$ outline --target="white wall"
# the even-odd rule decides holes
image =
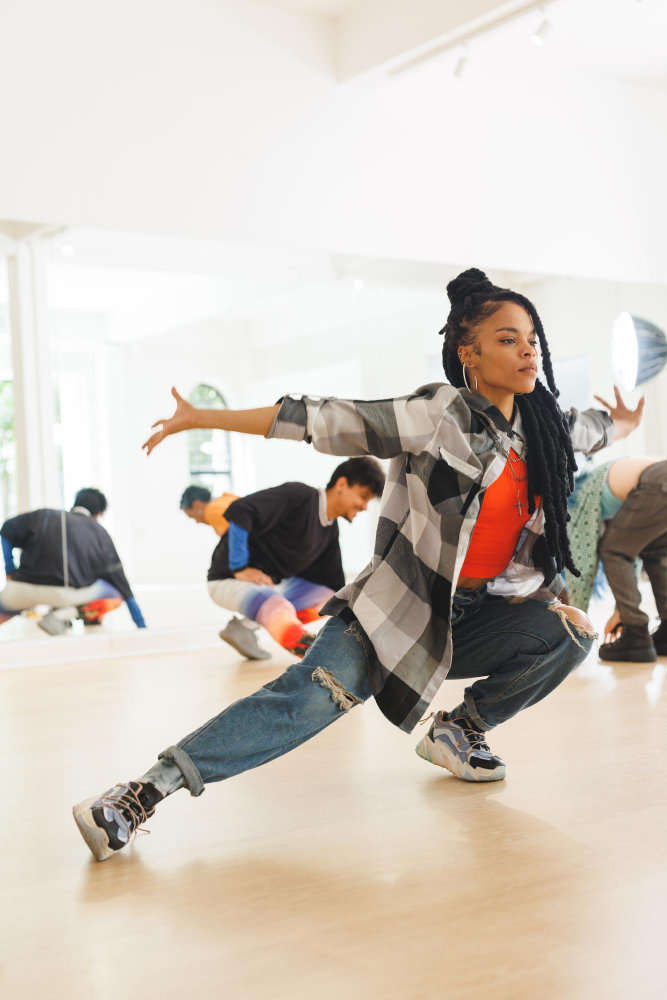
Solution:
[[[501,39],[482,44],[461,81],[453,78],[451,64],[437,62],[374,91],[334,83],[331,29],[323,19],[230,0],[220,3],[207,0],[117,0],[113,7],[84,0],[5,0],[0,10],[0,107],[3,153],[0,157],[0,217],[218,238],[229,242],[300,246],[367,255],[424,260],[478,262],[506,269],[661,282],[667,273],[667,203],[663,191],[667,157],[667,93],[540,62]]]

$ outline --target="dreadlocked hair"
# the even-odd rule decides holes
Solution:
[[[549,349],[540,318],[533,304],[523,295],[494,285],[482,271],[474,268],[462,273],[447,285],[451,309],[444,328],[443,365],[447,380],[455,387],[465,387],[463,367],[458,355],[458,347],[473,344],[477,336],[476,327],[500,308],[503,302],[510,301],[522,306],[531,318],[540,343],[541,363],[547,386],[537,379],[533,393],[515,396],[521,416],[527,442],[528,508],[530,515],[535,511],[535,496],[541,496],[545,514],[545,533],[548,550],[555,560],[558,573],[566,568],[576,577],[581,576],[573,562],[567,530],[569,519],[567,501],[574,488],[574,473],[577,469],[568,422],[557,401],[559,393],[555,385]]]

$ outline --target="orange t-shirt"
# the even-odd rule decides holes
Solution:
[[[223,536],[227,531],[229,527],[229,523],[223,515],[229,506],[240,497],[230,493],[224,493],[223,495],[207,503],[204,513],[204,521],[213,527],[218,536]]]
[[[512,474],[508,460],[500,477],[486,490],[479,516],[474,527],[465,560],[460,572],[461,576],[479,579],[492,579],[504,571],[512,559],[522,530],[529,519],[527,478],[517,483]],[[512,467],[518,477],[526,476],[526,465],[511,448],[510,453],[514,459]]]

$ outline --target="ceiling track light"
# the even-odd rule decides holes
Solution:
[[[546,16],[544,5],[540,8],[542,16],[542,21],[539,27],[533,33],[531,36],[531,40],[535,45],[540,46],[542,45],[546,37],[552,29],[553,26]]]
[[[401,59],[386,69],[387,77],[395,77],[419,67],[423,64],[463,46],[479,37],[487,35],[499,28],[532,14],[533,11],[541,11],[543,20],[541,25],[531,36],[537,45],[542,44],[543,39],[553,26],[547,19],[545,13],[546,7],[558,0],[541,0],[541,2],[526,2],[523,6],[491,19],[477,27],[459,32],[453,32],[439,44],[432,45]],[[457,60],[454,76],[459,76],[463,73],[465,64],[464,53]]]
[[[467,47],[465,44],[462,51],[457,60],[454,71],[454,76],[457,78],[461,78],[465,70],[468,59],[468,52]]]

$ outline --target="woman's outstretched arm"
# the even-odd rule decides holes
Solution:
[[[219,429],[308,442],[317,450],[331,455],[354,456],[374,455],[379,458],[391,458],[404,452],[417,455],[432,445],[448,405],[459,401],[458,391],[449,385],[434,383],[421,387],[407,396],[370,401],[304,396],[285,396],[277,405],[250,410],[198,410],[185,400],[172,388],[172,394],[177,402],[176,412],[172,418],[155,422],[160,428],[143,446],[149,453],[168,435],[195,428]]]
[[[198,409],[181,397],[176,389],[172,388],[171,392],[177,404],[176,411],[171,418],[158,420],[152,427],[161,427],[141,446],[149,453],[168,436],[179,432],[198,428],[207,429],[217,429],[266,436],[270,429],[280,406],[276,405],[260,408],[244,410],[214,409]]]

